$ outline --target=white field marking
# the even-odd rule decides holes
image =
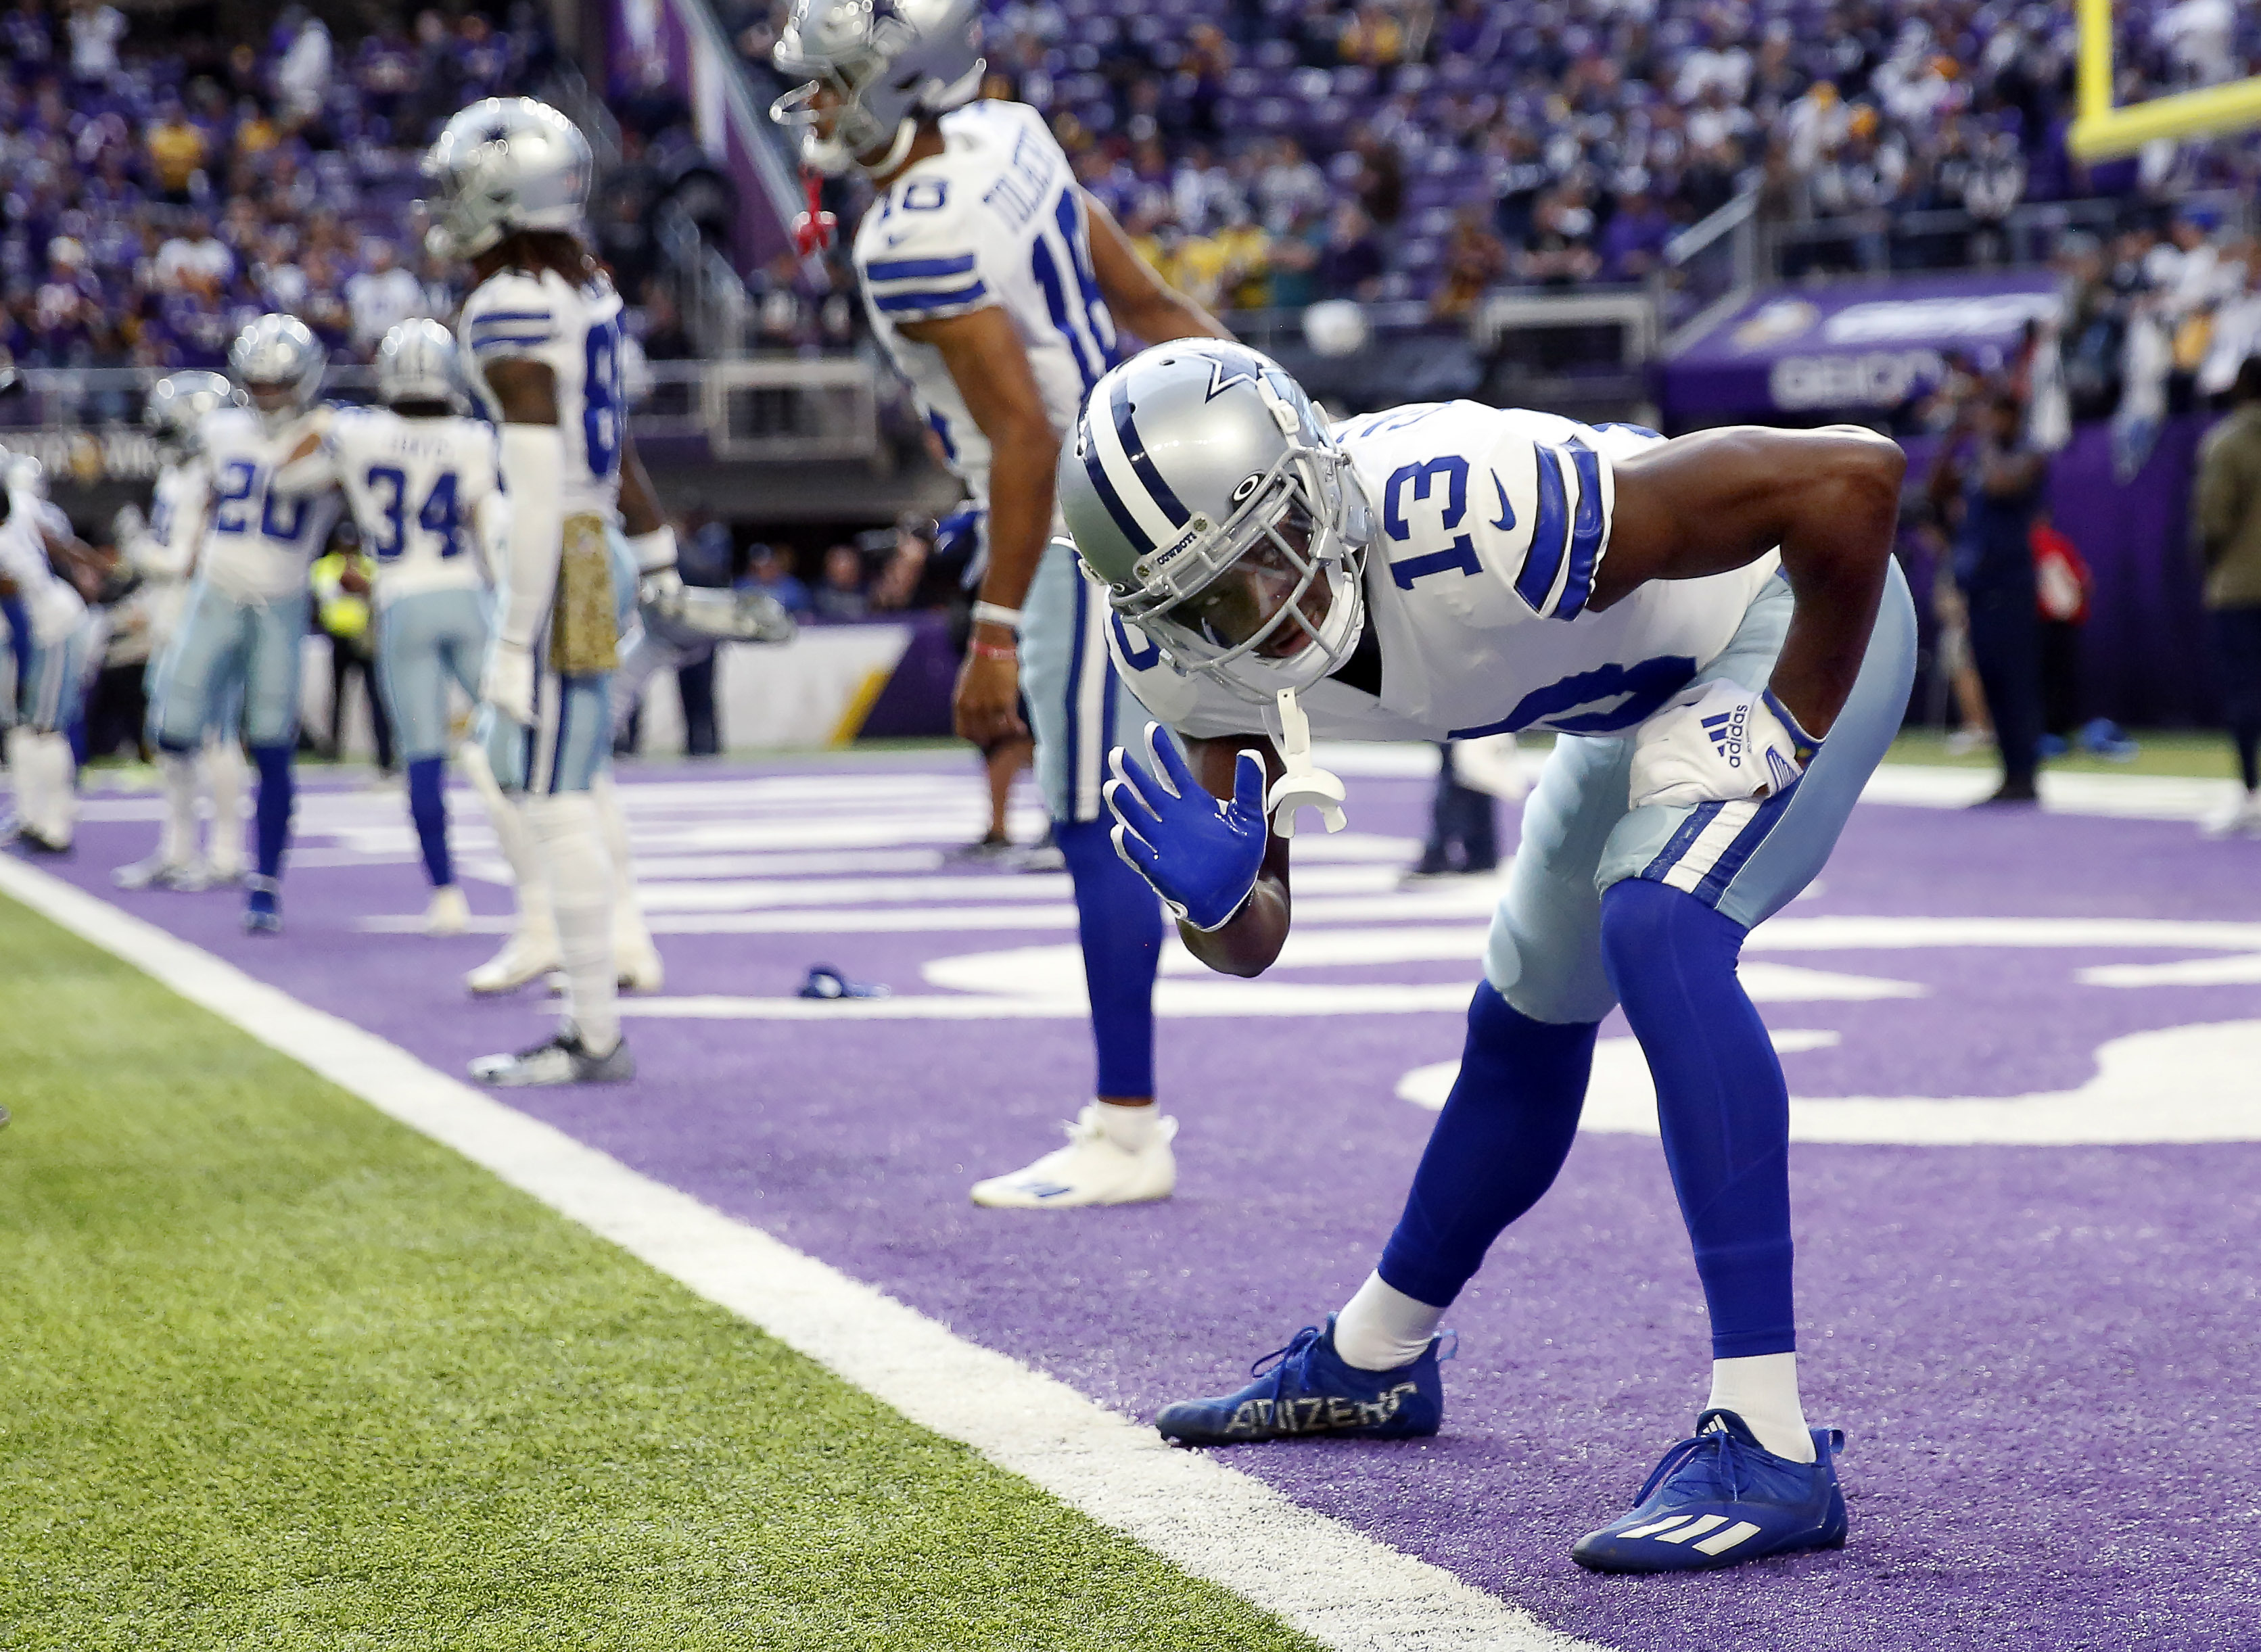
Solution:
[[[374,934],[424,934],[426,920],[422,913],[368,915],[355,919],[353,927],[361,932]],[[508,935],[515,926],[510,916],[470,915],[461,932],[468,934]]]
[[[1791,1097],[1791,1139],[1815,1143],[1958,1146],[2179,1144],[2261,1140],[2261,1021],[2238,1021],[2150,1031],[2109,1039],[2096,1051],[2098,1072],[2078,1089],[2007,1097]],[[1581,1128],[1604,1133],[1658,1134],[1654,1085],[1637,1043],[1628,1037],[1599,1040]],[[1458,1067],[1451,1061],[1416,1069],[1401,1079],[1397,1094],[1420,1106],[1440,1106]],[[1774,1034],[1776,1048],[1784,1052],[1821,1046],[1796,1040],[1818,1037],[1834,1044],[1836,1034]]]
[[[2261,953],[2243,953],[2225,957],[2153,964],[2092,966],[2078,971],[2076,978],[2081,984],[2121,988],[2176,986],[2179,987],[2261,984]]]
[[[1924,948],[2042,948],[2113,947],[2244,951],[2261,947],[2261,922],[2120,918],[1861,916],[1773,917],[1755,929],[1747,939],[1745,951],[1855,951]]]
[[[812,999],[720,995],[620,999],[621,1015],[643,1019],[791,1021],[823,1020],[994,1021],[1023,1019],[1085,1019],[1090,1011],[1080,990],[1041,998],[941,992],[873,999]],[[1473,987],[1472,980],[1427,984],[1391,983],[1351,986],[1249,982],[1220,978],[1215,980],[1158,980],[1153,997],[1154,1014],[1161,1019],[1350,1016],[1429,1013],[1464,1014]]]
[[[1432,938],[1446,943],[1460,937],[1454,930],[1318,930],[1302,939],[1293,935],[1263,982],[1231,982],[1216,976],[1174,936],[1166,936],[1159,966],[1166,989],[1177,979],[1242,988],[1252,1002],[1275,971],[1425,959],[1467,964],[1470,976],[1461,988],[1463,1004],[1482,962],[1459,948],[1421,951],[1403,944]],[[963,954],[930,960],[921,970],[928,983],[952,991],[1032,1000],[1073,999],[1081,1003],[1081,953],[1077,946],[1046,945]],[[1760,962],[1744,965],[1740,975],[1747,994],[1756,1002],[1861,1001],[1925,996],[1927,990],[1917,983]],[[1353,993],[1375,990],[1366,983],[1344,983],[1344,989]],[[1383,958],[1367,956],[1368,938]]]
[[[1187,1571],[1233,1591],[1326,1646],[1360,1652],[1598,1652],[1434,1566],[1388,1547],[1202,1454],[1170,1448],[1150,1428],[1110,1412],[1059,1381],[970,1342],[896,1300],[441,1073],[365,1031],[304,1004],[216,958],[55,878],[11,861],[0,864],[0,889],[401,1122],[449,1147],[886,1403],[918,1426],[962,1443]]]
[[[2233,780],[2043,771],[2039,781],[2043,812],[2125,818],[2198,821],[2233,801],[2240,794]],[[1994,771],[1888,763],[1877,770],[1863,790],[1863,801],[1916,807],[1954,808],[1967,807],[1989,794],[1999,780]]]
[[[801,878],[774,880],[720,879],[673,881],[638,879],[639,901],[646,911],[720,911],[808,906],[922,902],[953,900],[1001,901],[1056,898],[1071,887],[1066,873],[1009,873],[932,877]],[[1305,870],[1296,880],[1297,890],[1319,894],[1365,894],[1394,891],[1401,876],[1396,866],[1354,865],[1321,866]]]
[[[1630,1046],[1639,1060],[1638,1045],[1631,1038],[1597,1040],[1593,1075],[1580,1128],[1608,1133],[1642,1133],[1619,1131],[1606,1119],[1611,1104],[1605,1091],[1622,1088],[1619,1068],[1624,1065],[1624,1046]],[[1402,1074],[1394,1089],[1396,1098],[1425,1110],[1440,1112],[1458,1076],[1458,1059],[1419,1066]],[[1778,1053],[1786,1054],[1834,1046],[1841,1041],[1841,1033],[1822,1030],[1769,1030],[1770,1041]],[[1654,1086],[1650,1087],[1647,1134],[1655,1134]],[[1640,1080],[1647,1081],[1647,1067],[1640,1062]]]

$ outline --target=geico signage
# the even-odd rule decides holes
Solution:
[[[1913,349],[1841,355],[1784,356],[1775,363],[1769,372],[1769,395],[1775,406],[1784,411],[1848,406],[1891,406],[1905,401],[1920,385],[1935,384],[1944,375],[1944,362],[1936,349]]]
[[[96,430],[66,426],[17,429],[0,429],[0,446],[38,458],[52,482],[61,485],[94,485],[105,481],[142,481],[155,476],[161,460],[153,437],[145,430],[133,426]]]
[[[1970,295],[1866,302],[1850,305],[1828,317],[1821,327],[1820,341],[1832,345],[1888,344],[1920,339],[1995,338],[2017,334],[2029,320],[2054,320],[2060,312],[2060,300],[2055,292],[2017,292],[1979,296]]]

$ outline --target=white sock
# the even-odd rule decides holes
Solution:
[[[218,738],[207,743],[197,758],[202,780],[212,799],[212,814],[206,841],[206,860],[215,872],[226,875],[240,873],[246,864],[242,802],[248,766],[241,745],[233,738]]]
[[[158,852],[163,864],[176,866],[186,866],[195,859],[197,839],[197,772],[195,758],[188,754],[160,750],[156,761],[165,808]]]
[[[1816,1455],[1800,1401],[1795,1352],[1715,1360],[1710,1396],[1705,1409],[1727,1409],[1741,1418],[1768,1452],[1793,1462],[1812,1462]]]
[[[605,769],[592,778],[590,794],[596,808],[613,875],[613,916],[615,947],[622,956],[651,948],[651,938],[641,912],[635,880],[628,822],[612,773]]]
[[[530,949],[543,954],[557,950],[546,869],[520,801],[506,794],[496,780],[484,749],[476,742],[468,742],[459,749],[460,765],[484,802],[500,851],[512,874],[516,904],[515,933]]]
[[[75,755],[67,734],[48,731],[37,736],[38,762],[41,767],[46,815],[40,828],[51,842],[64,844],[73,842],[77,810],[75,786]]]
[[[14,812],[19,827],[39,833],[46,832],[47,805],[45,778],[39,761],[37,733],[26,725],[18,724],[7,729],[4,743],[6,760],[11,783]]]
[[[1096,1103],[1096,1121],[1102,1137],[1123,1151],[1135,1153],[1144,1150],[1153,1139],[1159,1115],[1159,1106],[1151,1101],[1133,1105],[1103,1102]]]
[[[1391,1370],[1418,1359],[1436,1335],[1446,1308],[1424,1304],[1388,1285],[1376,1272],[1370,1275],[1336,1317],[1334,1333],[1336,1352],[1348,1366],[1365,1370]]]
[[[528,798],[523,811],[546,866],[552,913],[567,985],[565,1011],[592,1054],[607,1053],[619,1041],[616,972],[612,929],[612,877],[597,811],[587,793],[563,793]]]

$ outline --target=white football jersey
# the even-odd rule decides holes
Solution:
[[[873,329],[911,386],[922,414],[976,501],[987,505],[991,456],[988,441],[974,423],[938,349],[902,337],[901,324],[961,315],[995,305],[1005,309],[1023,345],[1056,431],[1068,431],[1091,384],[1120,358],[1115,328],[1095,278],[1080,190],[1065,154],[1036,111],[1017,103],[982,100],[940,116],[944,150],[907,169],[865,213],[852,253]]]
[[[43,525],[68,530],[68,518],[56,524],[54,507],[29,489],[11,486],[8,491],[10,511],[7,520],[0,524],[0,571],[14,581],[30,621],[34,642],[43,646],[59,642],[85,619],[88,608],[76,588],[54,571],[48,558]]]
[[[343,491],[361,535],[362,549],[376,563],[375,598],[379,607],[403,595],[434,590],[480,587],[488,579],[475,519],[483,502],[499,495],[498,438],[494,427],[468,417],[406,418],[384,406],[340,409],[322,441],[327,471]]]
[[[1334,429],[1373,507],[1375,532],[1364,570],[1370,643],[1378,650],[1379,694],[1350,686],[1339,672],[1298,696],[1315,736],[1350,740],[1441,740],[1533,729],[1574,734],[1620,734],[1644,721],[1726,648],[1753,598],[1779,568],[1775,552],[1732,572],[1696,579],[1647,583],[1601,613],[1587,604],[1607,550],[1613,504],[1612,460],[1663,439],[1636,426],[1586,427],[1551,414],[1461,402],[1410,406],[1347,421]],[[1109,642],[1125,680],[1157,719],[1194,738],[1278,730],[1275,712],[1241,698],[1211,676],[1179,673],[1138,631],[1116,620]]]
[[[310,563],[322,551],[338,519],[339,505],[335,492],[286,493],[273,490],[274,474],[308,434],[319,427],[314,413],[292,420],[271,435],[251,409],[225,406],[207,414],[199,429],[202,460],[209,470],[210,496],[197,575],[230,595],[248,600],[272,600],[294,596],[306,588]]]
[[[536,275],[519,270],[502,270],[481,284],[464,302],[458,327],[471,384],[494,419],[501,420],[501,407],[485,381],[485,370],[496,362],[523,359],[539,362],[551,368],[564,456],[563,510],[566,516],[592,513],[617,525],[621,449],[626,417],[621,370],[622,304],[608,278],[601,277],[578,289],[557,273],[546,269]]]
[[[142,610],[147,618],[153,646],[170,636],[185,600],[187,581],[201,537],[209,488],[209,474],[201,456],[162,467],[155,479],[145,528],[123,549],[126,557],[143,580]]]

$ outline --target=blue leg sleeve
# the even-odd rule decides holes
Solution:
[[[1711,1317],[1715,1359],[1787,1353],[1795,1347],[1788,1167],[1788,1106],[1784,1078],[1765,1028],[1735,974],[1745,929],[1685,892],[1657,883],[1630,878],[1611,886],[1602,900],[1604,966],[1654,1078],[1664,1151],[1692,1244]]]
[[[255,815],[257,870],[262,877],[278,878],[287,848],[295,799],[291,743],[256,746],[252,752],[260,773]]]
[[[454,882],[447,836],[447,819],[443,792],[444,757],[432,756],[411,759],[407,765],[408,799],[411,816],[416,831],[428,879],[434,887],[443,887]]]
[[[1110,821],[1056,822],[1052,830],[1071,872],[1090,1002],[1097,1063],[1096,1095],[1136,1098],[1154,1095],[1152,992],[1163,931],[1162,909],[1151,887],[1114,851]]]
[[[1426,1146],[1398,1225],[1385,1248],[1378,1270],[1385,1282],[1417,1300],[1440,1307],[1450,1304],[1479,1267],[1496,1237],[1538,1201],[1553,1182],[1573,1143],[1590,1071],[1597,1023],[1545,1024],[1517,1012],[1489,982],[1479,982],[1471,1003],[1460,1073]]]

